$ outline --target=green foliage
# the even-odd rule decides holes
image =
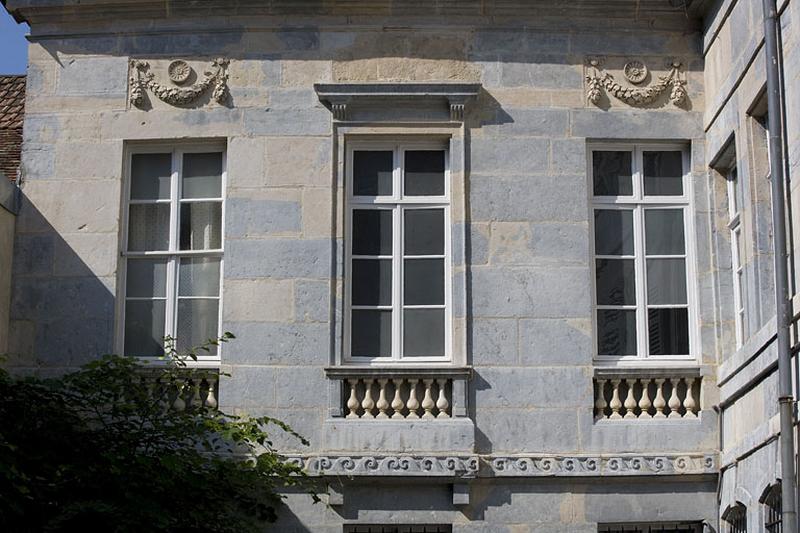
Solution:
[[[191,406],[182,411],[167,409],[179,383],[198,374],[186,365],[187,358],[196,359],[196,350],[181,356],[170,340],[163,367],[149,369],[133,357],[108,356],[84,366],[81,370],[53,379],[13,377],[0,368],[0,531],[163,531],[178,532],[263,530],[266,524],[275,520],[280,489],[292,486],[305,490],[317,501],[303,472],[277,453],[270,436],[272,429],[290,434],[307,446],[308,442],[282,422],[269,417],[245,418],[226,414],[214,408]],[[234,337],[227,333],[219,341],[224,342]]]

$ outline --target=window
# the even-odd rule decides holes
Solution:
[[[602,524],[598,526],[598,533],[701,533],[703,529],[702,523],[654,523],[646,524],[626,523],[619,524]]]
[[[145,148],[132,150],[128,162],[128,177],[125,246],[123,345],[125,355],[158,356],[164,354],[164,337],[174,337],[178,351],[194,347],[219,336],[222,253],[223,194],[225,177],[225,158],[222,149],[205,146],[174,149]],[[208,356],[217,357],[216,348],[212,346]]]
[[[747,520],[746,507],[738,501],[736,504],[726,509],[722,516],[723,520],[727,523],[727,533],[747,533]]]
[[[612,146],[589,149],[594,236],[595,326],[597,355],[599,359],[690,359],[693,352],[693,301],[689,272],[692,267],[689,225],[691,218],[687,173],[688,157],[684,149],[659,146]]]
[[[742,233],[742,211],[744,204],[742,185],[738,176],[737,168],[733,166],[727,173],[727,191],[729,218],[728,227],[730,231],[735,317],[736,338],[737,348],[741,347],[746,337],[746,323],[745,302],[746,294],[744,290],[747,286],[745,278],[744,263],[744,239]]]
[[[781,488],[781,484],[775,484],[766,491],[761,500],[764,505],[765,532],[769,533],[782,533],[782,509]]]
[[[426,143],[382,144],[354,144],[348,151],[347,267],[346,288],[347,307],[345,352],[351,362],[436,361],[448,360],[450,355],[450,279],[449,176],[448,152],[442,145]]]

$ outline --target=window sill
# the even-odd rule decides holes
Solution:
[[[640,363],[636,364],[616,365],[595,365],[594,374],[595,378],[612,379],[639,378],[694,378],[702,376],[702,370],[701,366],[694,362],[675,362],[653,361],[655,362],[644,364]]]
[[[399,363],[382,366],[365,366],[350,363],[339,366],[325,368],[325,373],[328,378],[335,379],[362,378],[366,377],[375,378],[379,377],[388,378],[448,378],[464,380],[472,379],[472,366],[446,366],[439,363],[433,363],[429,365],[411,365]]]

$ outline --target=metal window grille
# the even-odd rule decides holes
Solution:
[[[344,533],[452,533],[452,525],[344,525]]]
[[[723,515],[723,519],[728,523],[728,533],[747,533],[747,521],[746,508],[742,505],[737,505],[730,510],[730,511],[727,515]]]
[[[780,485],[777,485],[772,488],[767,496],[764,500],[765,510],[765,531],[768,533],[782,533],[782,506]]]
[[[602,524],[598,526],[598,533],[702,533],[702,523],[630,523]]]

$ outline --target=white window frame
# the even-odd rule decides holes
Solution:
[[[590,208],[589,217],[592,288],[592,348],[595,361],[601,364],[616,366],[671,363],[682,364],[698,362],[699,357],[699,331],[697,309],[697,291],[695,261],[695,243],[694,220],[692,204],[693,193],[690,152],[686,144],[667,143],[591,143],[587,148],[588,195]],[[658,306],[647,306],[644,219],[644,210],[654,208],[682,209],[684,216],[684,231],[688,320],[689,355],[650,355],[647,311],[649,307],[675,307],[670,305]],[[635,267],[636,306],[607,306],[611,308],[636,308],[636,333],[637,355],[599,355],[598,347],[597,311],[599,307],[597,303],[596,270],[596,259],[605,257],[595,255],[595,238],[594,215],[595,209],[633,209],[634,245],[634,256],[614,256],[614,258],[633,258]],[[642,153],[647,151],[680,151],[683,155],[683,196],[644,196],[643,185]],[[594,196],[593,151],[631,151],[632,165],[633,194],[629,196]]]
[[[345,234],[344,301],[345,309],[343,325],[344,331],[344,350],[343,365],[378,366],[432,364],[452,363],[452,267],[450,149],[447,142],[440,140],[401,140],[395,141],[373,140],[348,141],[346,149],[345,214]],[[351,356],[351,314],[353,307],[351,302],[353,211],[357,209],[388,209],[393,210],[392,291],[392,304],[384,308],[392,310],[392,357]],[[403,306],[403,229],[401,210],[435,208],[444,209],[444,305]],[[445,308],[444,330],[445,338],[444,357],[402,357],[403,324],[402,309],[409,308]],[[443,150],[445,155],[445,194],[441,196],[418,196],[405,198],[403,194],[404,174],[404,153],[409,150]],[[391,196],[354,196],[353,191],[353,152],[358,151],[390,151],[394,153],[393,187]],[[357,309],[375,309],[381,306],[356,306]]]
[[[742,208],[737,199],[737,187],[743,187],[735,165],[733,165],[726,174],[726,180],[729,220],[727,226],[730,231],[731,261],[731,267],[733,280],[736,344],[737,349],[743,345],[745,338],[745,306],[744,265],[739,252],[740,244],[743,244],[742,225]]]
[[[155,143],[127,145],[124,154],[123,204],[120,231],[121,259],[118,271],[118,299],[116,347],[118,353],[124,353],[125,339],[125,304],[128,299],[126,292],[128,258],[167,258],[166,290],[164,298],[166,302],[165,317],[165,336],[176,337],[179,272],[180,259],[195,257],[219,257],[220,265],[217,328],[217,337],[222,335],[224,261],[227,176],[227,152],[225,144],[220,142],[201,142],[183,143],[179,142]],[[214,201],[221,202],[220,248],[208,250],[179,250],[180,204]],[[130,204],[170,203],[169,249],[165,251],[128,251],[129,216]],[[135,154],[171,153],[172,165],[170,196],[169,200],[131,200],[131,162]],[[217,198],[201,198],[181,199],[183,155],[187,153],[202,153],[219,152],[222,156],[221,197]],[[190,366],[216,366],[221,359],[223,345],[219,344],[215,355],[209,355],[202,351],[197,352],[197,361],[187,361]],[[162,361],[164,356],[138,356],[143,361]],[[149,300],[154,298],[140,298]]]

